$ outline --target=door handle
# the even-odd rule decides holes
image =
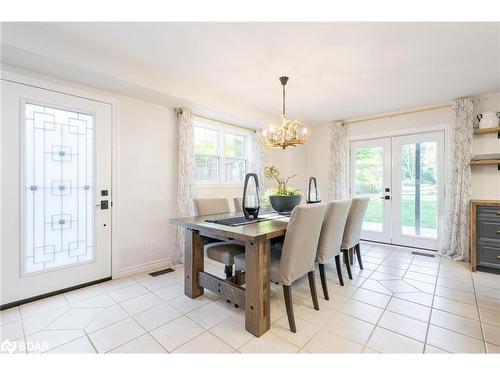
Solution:
[[[384,195],[386,196],[381,196],[380,199],[389,200],[392,198],[388,195]]]
[[[109,208],[108,201],[109,200],[101,200],[99,204],[96,204],[96,207],[101,209],[102,210],[107,210]]]

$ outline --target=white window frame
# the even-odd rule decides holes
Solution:
[[[194,117],[193,126],[195,128],[203,128],[217,131],[217,155],[201,154],[196,154],[194,155],[215,156],[218,160],[218,172],[217,181],[210,181],[196,180],[196,184],[201,187],[241,187],[244,183],[244,181],[239,182],[231,181],[226,181],[225,163],[226,159],[236,159],[245,161],[245,169],[247,172],[251,165],[251,159],[250,134],[244,130],[214,121]],[[226,157],[224,153],[225,139],[226,134],[241,136],[245,136],[245,157]]]

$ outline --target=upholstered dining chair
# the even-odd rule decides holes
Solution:
[[[224,264],[226,277],[227,278],[231,277],[233,273],[234,257],[239,254],[244,254],[245,247],[236,241],[229,240],[227,241],[221,241],[209,243],[204,246],[205,253],[208,258]],[[227,198],[213,198],[211,199],[194,199],[195,214],[201,216],[229,213],[229,204]]]
[[[242,202],[243,198],[239,197],[234,197],[233,199],[235,210],[236,212],[241,211],[242,211]]]
[[[296,331],[296,327],[293,308],[291,288],[293,282],[299,279],[306,274],[308,275],[309,285],[313,303],[315,310],[319,310],[319,304],[316,291],[314,271],[315,260],[320,233],[324,215],[326,208],[326,204],[315,204],[313,205],[300,205],[294,208],[291,214],[287,228],[283,244],[281,249],[272,249],[271,253],[270,276],[271,280],[282,284],[286,308],[290,329],[294,334]],[[235,267],[237,275],[245,270],[245,254],[240,254],[235,257]]]
[[[357,257],[360,269],[363,269],[360,248],[360,236],[363,222],[370,198],[368,197],[354,197],[352,200],[343,236],[341,248],[348,273],[349,278],[352,279],[351,267],[349,266],[352,264],[353,252],[356,252]]]
[[[329,300],[329,296],[326,277],[325,264],[334,257],[336,266],[339,282],[343,287],[344,285],[340,261],[341,246],[345,227],[351,204],[351,200],[338,200],[328,203],[322,225],[321,233],[319,239],[316,257],[316,261],[319,267],[320,277],[325,300]]]

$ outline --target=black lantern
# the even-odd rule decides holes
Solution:
[[[310,177],[309,179],[308,192],[306,201],[308,204],[321,202],[321,200],[319,196],[319,191],[317,186],[317,182],[315,177]]]
[[[254,173],[247,173],[245,178],[245,182],[244,186],[242,204],[242,209],[246,219],[248,220],[252,217],[257,220],[260,207],[259,187],[258,176]]]

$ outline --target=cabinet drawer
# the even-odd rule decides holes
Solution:
[[[496,242],[500,243],[500,222],[496,222],[488,220],[482,220],[478,221],[477,226],[478,224],[478,241]]]
[[[479,243],[478,250],[478,265],[481,266],[496,268],[500,269],[500,247],[496,246],[492,246],[489,244]]]
[[[478,219],[483,219],[481,218],[487,219],[492,221],[496,221],[500,222],[500,206],[478,206],[477,211],[478,215]]]

